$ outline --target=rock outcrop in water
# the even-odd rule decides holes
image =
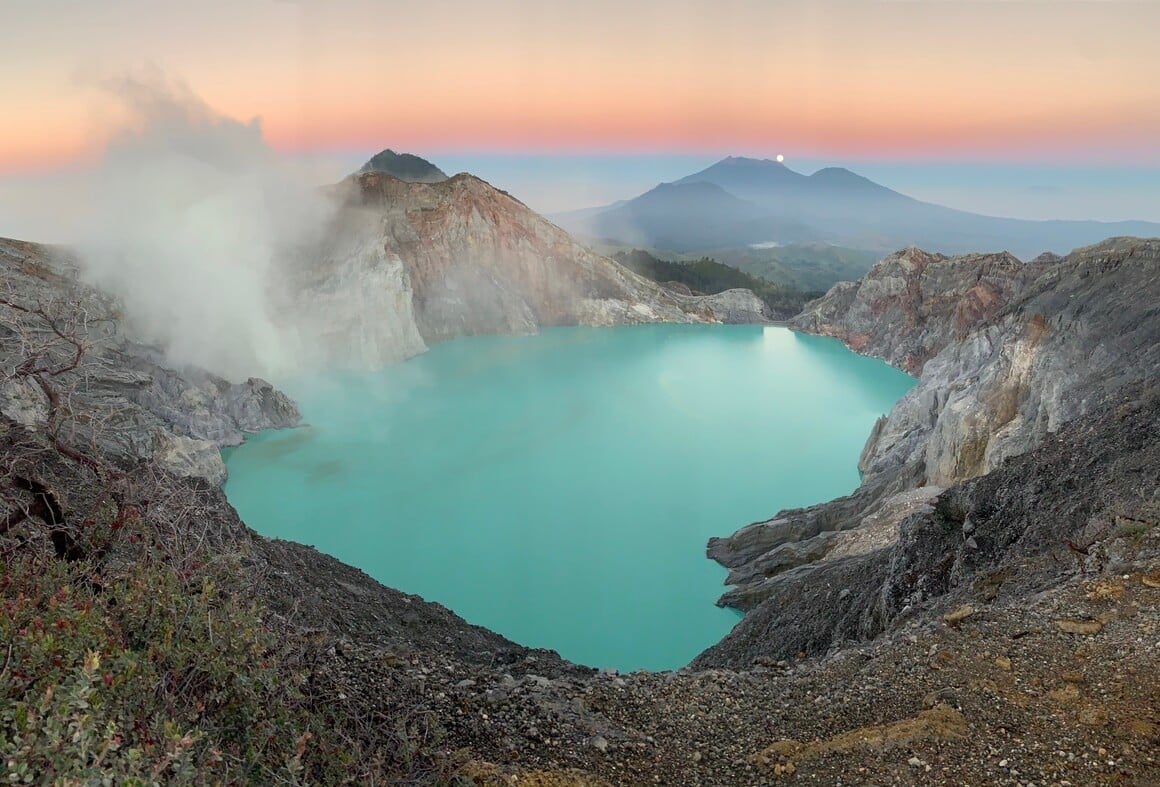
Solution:
[[[876,634],[899,614],[899,609],[867,611],[875,594],[908,595],[886,588],[885,568],[935,559],[930,555],[904,557],[907,535],[946,521],[949,499],[973,522],[993,483],[1012,483],[1006,462],[1054,439],[1064,426],[1160,378],[1160,240],[1114,239],[1056,259],[1022,265],[1009,257],[979,256],[945,259],[911,249],[884,259],[859,283],[838,285],[792,322],[797,329],[837,336],[852,347],[921,373],[919,383],[876,425],[859,462],[864,482],[853,495],[802,510],[791,510],[709,543],[709,555],[731,569],[727,582],[735,586],[721,601],[749,612],[732,635],[698,659],[698,665],[740,664],[756,656],[821,651],[843,636]],[[849,624],[847,607],[818,610],[817,586],[858,588],[849,604],[863,603],[857,627]],[[809,635],[796,636],[802,603],[812,609]],[[1080,429],[1066,452],[1092,450]],[[943,494],[945,488],[981,476],[992,480]],[[1125,475],[1108,459],[1106,484]],[[988,536],[971,536],[971,525],[963,525],[972,550]],[[1068,520],[1068,538],[1079,538],[1074,528],[1089,523]],[[1081,474],[1068,482],[1078,489],[1091,482]]]
[[[753,293],[722,293],[716,296],[689,296],[673,293],[575,242],[569,235],[505,193],[472,176],[462,174],[438,183],[408,183],[377,171],[353,175],[332,191],[340,206],[326,241],[306,255],[294,275],[298,299],[291,311],[304,313],[302,331],[323,339],[321,353],[332,363],[370,367],[416,354],[432,343],[467,335],[535,332],[541,327],[561,325],[614,325],[657,322],[769,322],[768,309]]]

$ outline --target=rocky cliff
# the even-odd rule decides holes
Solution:
[[[356,366],[379,365],[421,352],[428,344],[466,335],[534,332],[541,327],[561,325],[612,325],[657,322],[767,322],[767,307],[749,292],[700,297],[674,294],[593,252],[507,194],[466,173],[438,183],[409,183],[376,171],[354,175],[331,191],[339,210],[321,246],[307,250],[290,275],[293,295],[288,307],[303,333],[325,339],[315,351],[331,363]]]
[[[859,462],[864,482],[852,495],[805,509],[785,511],[709,544],[709,555],[730,569],[724,603],[750,612],[730,638],[765,642],[771,654],[823,649],[833,640],[812,634],[806,642],[787,635],[799,605],[787,605],[824,577],[830,586],[882,588],[880,576],[861,575],[897,560],[899,529],[930,517],[946,505],[946,488],[1005,468],[1004,462],[1039,447],[1073,420],[1116,402],[1127,391],[1160,378],[1160,240],[1115,239],[1076,251],[1063,259],[1023,265],[1005,255],[944,258],[909,249],[882,260],[860,283],[838,285],[792,322],[799,329],[836,336],[852,347],[921,373],[918,384],[875,427]],[[815,619],[835,637],[846,630],[823,614]],[[703,656],[699,664],[722,663],[725,644]],[[860,630],[864,634],[886,623],[875,617]]]
[[[885,257],[860,281],[838,283],[822,298],[807,305],[802,313],[791,319],[790,326],[801,331],[836,337],[857,352],[878,357],[915,376],[927,361],[952,342],[965,338],[971,331],[989,321],[1046,268],[1044,262],[1025,264],[1007,253],[947,257],[911,247]]]
[[[1160,521],[1160,488],[1155,469],[1160,466],[1160,443],[1152,436],[1160,419],[1160,394],[1140,382],[1121,389],[1091,416],[1074,420],[1040,441],[1039,447],[1006,462],[1000,468],[932,495],[927,504],[899,515],[883,542],[864,549],[823,552],[812,561],[784,567],[741,596],[749,607],[746,616],[724,640],[696,658],[693,667],[741,667],[763,658],[782,659],[800,653],[823,653],[840,643],[868,639],[948,604],[968,604],[980,608],[999,597],[1011,605],[1072,578],[1078,570],[1120,572],[1135,559],[1130,544],[1121,544],[1110,553],[1105,543],[1132,531],[1135,522],[1146,532]],[[793,522],[799,512],[782,512],[781,517]]]
[[[116,302],[78,281],[74,262],[65,252],[30,243],[0,239],[0,388],[0,415],[26,427],[48,426],[69,443],[126,466],[149,460],[180,477],[202,477],[219,484],[226,476],[219,449],[241,443],[245,433],[295,425],[300,417],[294,404],[265,381],[253,378],[237,385],[197,369],[178,371],[166,366],[158,349],[129,340],[122,331]]]
[[[867,487],[885,482],[890,487],[943,486],[996,469],[1004,459],[1030,449],[1066,421],[1084,413],[1126,384],[1155,377],[1160,359],[1160,242],[1155,240],[1114,239],[1075,251],[1063,260],[1013,268],[1011,259],[973,256],[943,260],[926,268],[915,267],[904,285],[895,274],[908,260],[925,256],[912,249],[882,260],[865,278],[847,310],[840,305],[848,296],[841,284],[792,322],[800,330],[837,335],[854,348],[920,373],[919,383],[874,430],[859,462]]]

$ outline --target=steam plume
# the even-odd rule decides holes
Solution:
[[[218,114],[187,88],[155,72],[105,81],[99,86],[127,109],[129,124],[109,141],[95,175],[95,201],[79,233],[78,244],[87,279],[123,299],[128,329],[142,339],[160,345],[174,364],[196,364],[233,380],[257,374],[275,377],[293,369],[297,341],[292,330],[286,330],[272,306],[283,260],[318,237],[330,215],[324,198],[284,167],[263,140],[259,121],[244,123]]]

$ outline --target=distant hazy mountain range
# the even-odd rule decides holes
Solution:
[[[571,232],[589,238],[660,249],[703,251],[740,247],[822,243],[873,251],[888,251],[912,244],[945,253],[1006,250],[1025,260],[1047,250],[1063,253],[1114,235],[1160,236],[1160,224],[1148,222],[1034,221],[984,216],[916,200],[843,168],[826,168],[806,176],[772,160],[730,157],[672,183],[664,183],[635,198],[605,206],[553,215],[552,220]]]

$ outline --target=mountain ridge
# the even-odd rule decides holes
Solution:
[[[632,243],[663,248],[659,240],[677,238],[684,244],[676,251],[698,251],[716,247],[745,246],[766,241],[795,242],[803,240],[828,242],[841,246],[887,252],[910,244],[949,254],[1006,250],[1025,260],[1047,251],[1062,252],[1117,235],[1160,236],[1160,223],[1129,220],[1114,222],[1059,220],[1028,220],[978,214],[918,200],[884,186],[842,167],[824,167],[807,176],[774,161],[730,156],[700,171],[675,180],[673,184],[712,183],[747,203],[745,216],[722,227],[720,219],[697,222],[695,205],[684,205],[667,217],[654,211],[648,224],[632,225],[633,209],[640,196],[616,206],[553,215],[553,220],[581,236],[624,240],[627,231],[636,230]],[[755,218],[751,205],[761,206],[765,215]],[[711,205],[711,216],[720,217],[720,205]],[[779,230],[776,220],[795,231]],[[773,233],[770,237],[760,237],[762,230]]]

